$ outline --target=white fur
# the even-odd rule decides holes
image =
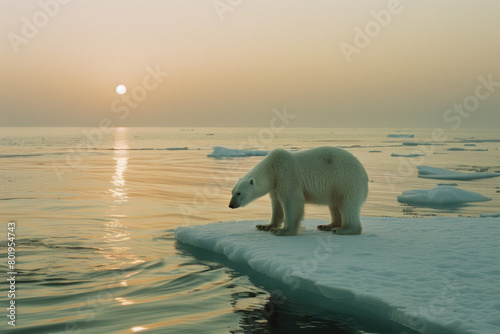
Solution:
[[[232,197],[229,206],[235,208],[244,206],[256,199],[269,193],[272,201],[272,217],[269,225],[256,225],[259,230],[269,230],[277,235],[291,235],[296,234],[304,213],[304,204],[310,204],[325,205],[329,206],[332,219],[330,225],[320,225],[317,229],[332,231],[338,234],[359,234],[362,230],[360,219],[360,210],[368,195],[368,177],[364,168],[357,158],[343,149],[331,147],[321,147],[313,149],[292,153],[282,149],[276,149],[272,151],[243,177],[237,183],[232,191]],[[283,221],[283,228],[279,228]]]

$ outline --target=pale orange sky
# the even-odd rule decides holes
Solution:
[[[500,1],[436,0],[347,1],[247,0],[196,1],[188,0],[62,0],[16,1],[0,0],[0,126],[97,126],[103,117],[111,118],[117,126],[266,126],[274,108],[285,108],[295,115],[294,126],[348,127],[500,127]],[[446,111],[457,104],[469,103],[470,112]],[[125,84],[129,91],[121,97],[114,91],[118,84]],[[160,69],[159,81],[149,74],[154,69]],[[346,56],[345,45],[358,50]],[[479,87],[489,78],[493,83],[491,87]],[[359,36],[359,30],[372,36]],[[474,97],[479,90],[481,99]]]

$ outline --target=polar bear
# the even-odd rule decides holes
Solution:
[[[272,151],[243,177],[237,183],[232,191],[232,197],[228,206],[233,209],[244,206],[269,193],[272,204],[272,215],[270,223],[266,225],[256,225],[257,229],[271,232],[279,236],[296,234],[304,214],[304,204],[328,205],[331,215],[331,223],[327,225],[319,225],[317,229],[344,235],[360,234],[362,230],[360,219],[360,210],[368,195],[368,176],[363,166],[356,157],[342,148],[328,147],[319,147],[312,149],[293,153],[282,149],[276,149]],[[280,227],[283,222],[284,226]]]

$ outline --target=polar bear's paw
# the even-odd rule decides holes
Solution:
[[[257,225],[256,224],[256,228],[259,230],[266,231],[268,231],[272,229],[272,225],[271,224],[263,225],[259,225],[261,224]]]
[[[333,227],[332,223],[327,225],[318,225],[317,228],[318,230],[323,231],[332,231]]]

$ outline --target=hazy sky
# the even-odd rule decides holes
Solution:
[[[440,127],[447,128],[500,127],[500,1],[496,0],[357,0],[300,0],[49,0],[0,0],[0,126],[98,126],[103,117],[111,119],[116,126],[267,126],[275,107],[296,115],[291,126],[350,127]],[[123,83],[129,91],[119,96],[114,89]]]

